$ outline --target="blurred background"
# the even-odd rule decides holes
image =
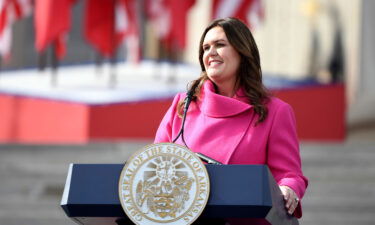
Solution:
[[[371,225],[375,219],[375,114],[375,49],[375,1],[371,0],[119,0],[0,0],[0,224],[8,225],[31,224],[74,224],[59,207],[69,163],[124,163],[131,153],[154,141],[153,136],[161,119],[177,92],[186,91],[187,83],[199,76],[198,47],[200,35],[212,19],[231,16],[240,18],[250,27],[257,42],[261,57],[264,83],[277,96],[292,105],[296,115],[304,173],[311,181],[303,200],[304,214],[299,223],[309,225],[326,224]]]

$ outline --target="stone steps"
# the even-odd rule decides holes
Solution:
[[[76,224],[66,217],[59,205],[69,163],[123,163],[131,153],[146,145],[148,142],[130,142],[128,143],[114,143],[110,144],[98,143],[82,146],[20,146],[14,145],[0,146],[0,224],[8,225],[31,224],[45,225],[49,224],[60,225],[71,225]],[[301,143],[301,153],[304,173],[310,180],[309,187],[303,200],[304,217],[299,222],[303,225],[374,225],[375,216],[375,140],[373,141],[349,141],[342,143]]]

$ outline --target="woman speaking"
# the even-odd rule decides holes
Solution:
[[[200,40],[199,51],[199,60],[202,72],[199,78],[190,83],[188,94],[191,99],[186,99],[187,94],[181,93],[176,95],[171,106],[164,117],[156,133],[155,143],[168,142],[174,142],[188,146],[192,151],[201,153],[225,164],[266,164],[269,168],[280,188],[285,200],[285,206],[288,212],[298,218],[302,217],[301,200],[307,187],[308,181],[302,172],[294,113],[288,104],[268,93],[262,82],[262,73],[259,53],[254,39],[248,27],[238,19],[232,18],[214,20],[204,31]],[[188,108],[184,107],[186,102],[192,100]],[[186,109],[186,120],[182,118]],[[183,124],[182,136],[180,129]]]

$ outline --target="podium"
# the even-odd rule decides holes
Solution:
[[[277,225],[293,225],[298,224],[298,220],[294,217],[287,214],[283,198],[281,192],[267,166],[265,165],[206,165],[210,180],[210,196],[207,204],[199,219],[194,224],[207,224],[199,221],[223,221],[228,218],[236,219],[255,218],[262,220],[267,220],[270,224]],[[110,225],[133,224],[127,217],[122,208],[118,195],[118,183],[121,172],[123,168],[123,164],[71,164],[69,167],[67,178],[61,202],[61,206],[68,217],[79,224],[92,225],[99,225],[97,224]],[[220,224],[215,222],[213,223],[208,222],[208,224]]]

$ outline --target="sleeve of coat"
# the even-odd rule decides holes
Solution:
[[[298,138],[297,137],[295,116],[292,109],[289,104],[284,103],[277,108],[274,116],[269,138],[268,147],[267,163],[274,176],[279,186],[285,185],[293,189],[301,200],[308,185],[308,179],[304,176],[302,172]],[[294,215],[299,219],[302,215],[301,202],[296,209]]]
[[[177,106],[181,98],[181,94],[177,94],[174,98],[172,103],[171,105],[164,116],[158,128],[155,136],[154,143],[171,142],[173,141],[173,127],[174,119],[176,118],[177,110]]]

